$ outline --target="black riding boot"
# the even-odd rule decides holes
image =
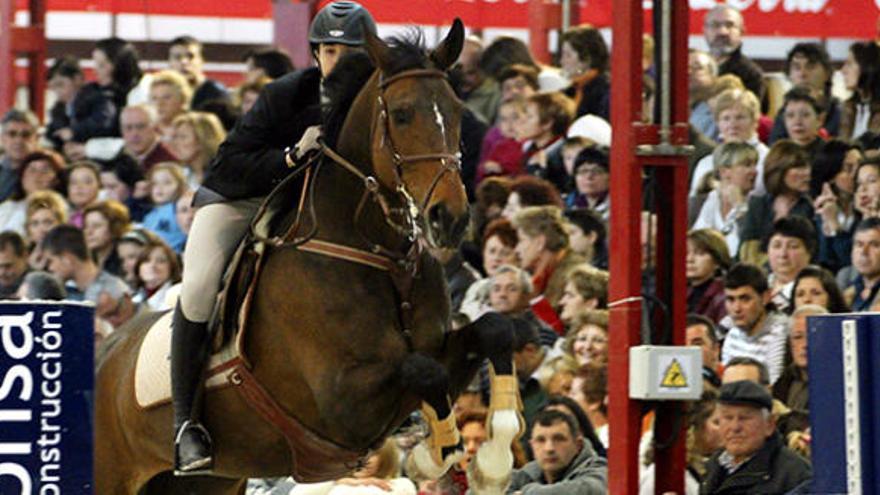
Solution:
[[[199,423],[193,410],[209,351],[209,342],[210,338],[206,323],[193,322],[186,319],[178,302],[173,316],[171,356],[171,380],[173,400],[175,436],[174,442],[175,452],[175,475],[192,475],[209,473],[213,466],[212,441],[206,429]]]

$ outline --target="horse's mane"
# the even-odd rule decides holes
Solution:
[[[324,93],[328,100],[325,108],[323,133],[326,141],[331,147],[335,146],[345,120],[354,100],[374,72],[375,66],[364,51],[355,51],[342,57],[324,82]],[[404,34],[387,39],[390,50],[390,59],[389,76],[410,69],[430,67],[431,62],[425,45],[423,32],[419,29],[412,29]]]

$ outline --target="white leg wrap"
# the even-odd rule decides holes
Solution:
[[[473,459],[469,471],[469,485],[476,494],[482,495],[499,494],[504,493],[509,481],[513,465],[513,457],[511,449],[511,444],[519,434],[520,426],[519,416],[515,410],[506,409],[494,411],[491,424],[492,438],[482,445]]]
[[[437,464],[432,456],[431,449],[426,440],[423,440],[412,449],[412,464],[418,472],[417,477],[427,479],[437,479],[443,476],[451,466],[459,462],[464,452],[458,451],[446,457],[442,464]]]

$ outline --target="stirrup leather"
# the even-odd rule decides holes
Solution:
[[[177,476],[183,476],[202,475],[210,473],[213,468],[214,459],[212,454],[213,448],[213,443],[210,435],[206,428],[196,421],[190,420],[186,420],[180,427],[177,432],[174,443],[174,474]],[[209,454],[208,456],[196,462],[185,465],[181,465],[180,452],[180,444],[184,434],[188,432],[191,432],[202,436],[206,444]]]

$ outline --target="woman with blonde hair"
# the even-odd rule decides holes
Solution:
[[[157,126],[162,142],[170,142],[172,138],[174,118],[188,110],[192,96],[192,90],[184,75],[172,70],[164,70],[152,75],[149,92],[149,100],[156,110],[158,118]]]
[[[46,269],[46,263],[40,245],[47,232],[56,226],[67,223],[68,219],[66,200],[59,193],[49,190],[33,192],[26,200],[26,219],[25,226],[27,239],[30,245],[29,265],[34,269]]]
[[[193,111],[176,116],[172,125],[172,150],[184,167],[188,184],[194,191],[201,184],[205,169],[216,154],[220,145],[226,137],[226,133],[219,119],[212,113]]]

